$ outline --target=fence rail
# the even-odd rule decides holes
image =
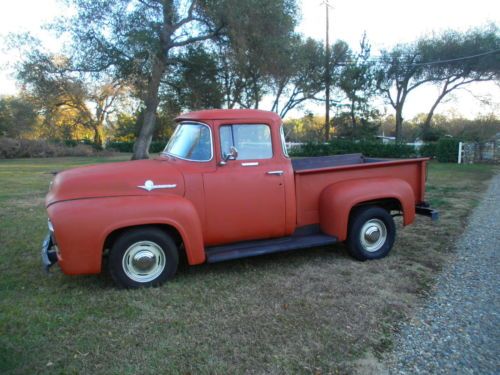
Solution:
[[[486,163],[495,163],[500,164],[500,133],[498,133],[495,139],[490,141],[484,142],[460,142],[459,146],[458,155],[458,163],[468,164],[485,162]]]

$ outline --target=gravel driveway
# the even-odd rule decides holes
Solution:
[[[500,374],[500,245],[500,174],[493,178],[490,186],[482,202],[475,210],[463,235],[457,244],[456,259],[439,276],[435,291],[426,304],[409,323],[402,327],[401,334],[395,344],[395,351],[388,367],[391,374]],[[461,233],[461,228],[457,228],[457,234]]]

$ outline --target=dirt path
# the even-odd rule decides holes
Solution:
[[[434,294],[410,322],[402,327],[401,333],[395,345],[395,350],[389,361],[388,370],[389,374],[448,374],[452,373],[467,374],[500,374],[500,174],[493,178],[483,200],[472,215],[467,228],[456,228],[457,235],[463,234],[457,245],[456,260],[445,269],[439,277]]]

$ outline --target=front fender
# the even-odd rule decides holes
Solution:
[[[344,241],[347,237],[348,225],[350,212],[353,207],[364,202],[387,199],[396,199],[400,204],[403,211],[404,225],[410,224],[414,221],[415,215],[415,199],[413,190],[407,182],[401,179],[389,177],[382,177],[378,178],[368,178],[338,182],[328,186],[321,192],[319,206],[321,230],[325,233],[337,237],[339,241]]]
[[[97,273],[101,272],[102,253],[105,241],[109,234],[118,229],[134,226],[153,224],[164,224],[174,227],[180,234],[183,240],[189,264],[199,264],[205,262],[205,256],[201,223],[196,210],[191,202],[184,198],[176,195],[156,196],[132,196],[74,200],[61,202],[49,206],[48,213],[54,227],[56,241],[60,252],[59,263],[64,273],[71,274],[82,274]]]

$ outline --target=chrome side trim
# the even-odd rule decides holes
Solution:
[[[153,181],[152,180],[148,180],[142,185],[136,186],[143,189],[149,192],[150,191],[157,189],[171,189],[176,188],[177,185],[175,184],[171,184],[155,185]]]
[[[280,170],[276,170],[274,171],[268,171],[267,174],[270,175],[278,175],[280,176],[284,174],[284,171]]]
[[[248,166],[258,166],[259,164],[259,162],[245,162],[241,163],[241,166],[247,167]]]

